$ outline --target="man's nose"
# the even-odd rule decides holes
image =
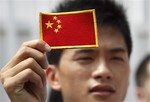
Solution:
[[[101,79],[108,80],[112,80],[113,78],[113,74],[112,69],[110,69],[108,65],[105,63],[101,63],[96,67],[98,68],[94,68],[96,69],[93,71],[92,76],[96,79]]]

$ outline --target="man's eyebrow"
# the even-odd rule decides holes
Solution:
[[[114,48],[110,50],[110,52],[115,53],[121,52],[124,53],[128,52],[123,48],[121,48],[117,47],[119,48]]]
[[[77,50],[75,53],[75,54],[86,53],[93,53],[98,51],[95,49],[79,49],[81,50]],[[127,51],[123,48],[119,47],[117,48],[113,48],[109,50],[110,52],[115,53],[121,53],[119,52],[123,53],[126,53]]]
[[[93,49],[80,49],[82,50],[78,50],[74,53],[78,54],[81,53],[92,53],[97,51]]]

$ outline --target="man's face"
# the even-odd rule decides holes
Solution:
[[[147,75],[148,75],[144,82],[142,87],[139,87],[139,91],[138,89],[139,93],[138,92],[139,96],[138,94],[139,102],[149,102],[150,100],[150,87],[149,89],[150,83],[150,61],[147,63],[146,70],[147,68],[146,72],[147,70]]]
[[[61,86],[61,91],[63,95],[64,101],[65,102],[122,102],[125,96],[127,89],[128,85],[129,71],[129,66],[127,48],[124,40],[123,37],[120,32],[110,27],[102,27],[99,31],[99,48],[88,48],[80,49],[67,49],[63,52],[57,69],[58,73],[59,83]]]

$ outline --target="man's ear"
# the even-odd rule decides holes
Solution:
[[[59,82],[58,71],[58,70],[55,65],[49,65],[49,66],[46,70],[46,74],[48,83],[51,87],[53,89],[57,91],[60,91],[61,90],[61,86]]]
[[[145,101],[145,96],[143,88],[139,87],[137,87],[136,92],[137,97],[139,101],[140,102],[145,102],[144,99]]]

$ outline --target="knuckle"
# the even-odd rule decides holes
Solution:
[[[17,56],[18,54],[18,58],[21,58],[28,54],[28,48],[26,46],[22,46],[19,50]]]
[[[38,43],[41,43],[43,41],[39,39],[35,41]]]
[[[25,46],[21,47],[20,53],[21,52],[22,54],[26,54],[27,52],[28,51],[26,46]]]
[[[4,71],[4,69],[7,67],[3,67],[5,68],[0,69],[0,77],[1,75]]]
[[[7,93],[12,93],[14,89],[14,85],[11,83],[9,82],[12,80],[8,79],[3,83],[4,89],[5,89]]]
[[[0,78],[0,79],[2,83],[2,85],[5,81],[4,82],[5,78],[5,74],[3,73],[1,73]]]
[[[24,42],[23,41],[22,46],[27,46],[28,45],[28,41]]]
[[[27,73],[28,77],[29,76],[33,75],[33,73],[32,69],[28,69],[30,68],[26,69]]]
[[[41,75],[37,75],[36,77],[37,81],[36,81],[38,85],[40,85],[42,80],[43,79],[39,76]]]
[[[42,40],[36,40],[36,41],[35,45],[38,46],[39,46],[43,43]]]
[[[28,59],[28,64],[31,65],[35,63],[35,59],[31,57],[29,58]]]
[[[39,60],[43,60],[45,58],[44,54],[40,54],[38,55],[39,59]]]

